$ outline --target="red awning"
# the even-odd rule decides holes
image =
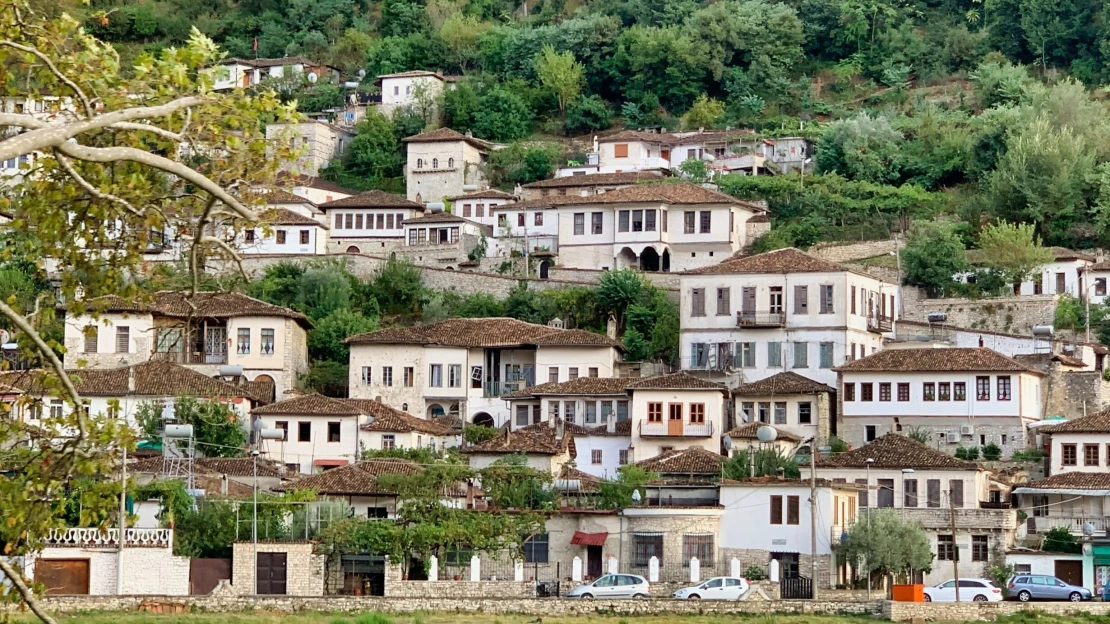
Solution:
[[[594,546],[604,546],[606,540],[608,536],[608,532],[595,533],[591,533],[576,531],[573,536],[571,542],[572,545]]]
[[[313,466],[324,467],[339,467],[348,465],[350,461],[341,459],[318,459],[313,461]]]

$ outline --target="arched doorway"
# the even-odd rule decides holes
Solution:
[[[346,249],[346,253],[351,254],[356,254],[360,253],[360,248],[356,246],[350,246]]]
[[[670,272],[670,259],[671,261],[669,250],[665,248],[662,255],[661,260],[661,265],[660,270],[663,272]]]
[[[549,275],[549,271],[551,266],[551,262],[545,260],[540,263],[539,268],[539,275],[540,279],[548,279]]]
[[[446,415],[446,411],[442,405],[438,404],[433,404],[428,406],[427,413],[429,419],[442,417]]]
[[[485,412],[479,412],[471,419],[474,425],[491,427],[495,427],[495,422],[492,416]]]
[[[625,246],[618,254],[616,258],[616,267],[619,269],[633,268],[637,267],[637,255],[629,248]]]
[[[391,260],[395,260],[396,258],[396,252],[391,252],[389,258]]]
[[[660,270],[660,256],[653,247],[647,247],[640,253],[640,270],[645,271],[656,272]]]
[[[257,398],[268,402],[273,402],[275,398],[276,385],[275,381],[271,376],[263,374],[256,377],[252,382],[256,388]]]

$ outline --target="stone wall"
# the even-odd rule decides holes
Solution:
[[[772,559],[771,551],[766,550],[721,548],[720,552],[722,557],[728,560],[735,558],[740,561],[741,576],[745,575],[749,567],[755,566],[766,572]],[[834,586],[832,572],[834,567],[831,555],[817,555],[817,585],[818,589],[830,590]],[[803,576],[811,577],[813,556],[806,553],[799,553],[799,571]],[[776,597],[778,592],[777,584],[774,589]],[[772,594],[768,592],[768,596],[772,596]]]
[[[287,594],[298,596],[324,596],[324,588],[326,557],[315,552],[315,544],[308,542],[259,542],[257,546],[257,552],[287,552]],[[256,590],[255,579],[256,571],[254,549],[251,542],[236,542],[233,546],[232,568],[233,592],[244,595],[254,594]]]
[[[1070,371],[1058,366],[1051,370],[1045,381],[1047,402],[1045,410],[1045,417],[1059,415],[1071,419],[1080,417],[1099,410],[1110,401],[1110,383],[1104,381],[1101,373],[1097,371]]]
[[[901,241],[887,239],[849,243],[819,243],[808,250],[810,254],[829,261],[842,263],[854,260],[859,260],[889,254],[901,245]]]
[[[1044,615],[1060,615],[1075,614],[1085,617],[1095,615],[1110,615],[1110,603],[1092,602],[1077,604],[1063,602],[1059,603],[1046,602],[1025,604],[1017,602],[994,602],[978,603],[972,602],[950,603],[930,603],[884,602],[882,608],[883,618],[898,622],[914,621],[948,621],[957,622],[980,621],[994,621],[998,616],[1027,612],[1034,612]]]
[[[115,548],[65,547],[47,547],[40,552],[27,557],[27,577],[33,578],[36,561],[61,559],[70,560],[87,560],[89,564],[89,590],[92,595],[133,594],[184,595],[189,593],[190,558],[174,556],[171,548],[133,547],[125,548],[123,552],[123,592],[117,592],[119,551]]]
[[[1007,333],[1030,334],[1033,325],[1053,325],[1056,303],[1056,295],[1033,295],[976,299],[958,298],[936,299],[920,299],[911,303],[907,300],[904,306],[904,319],[927,323],[929,313],[942,312],[947,315],[946,325],[973,330],[977,329]]]
[[[500,599],[535,597],[535,583],[526,581],[522,582],[508,581],[480,581],[476,582],[443,580],[445,581],[400,581],[386,583],[386,596],[392,598],[478,599],[479,598]]]

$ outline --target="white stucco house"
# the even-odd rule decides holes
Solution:
[[[392,115],[394,111],[412,106],[422,99],[431,104],[435,103],[442,95],[447,83],[442,73],[420,70],[408,71],[377,76],[376,84],[381,88],[381,103],[379,107],[380,112],[388,117]]]
[[[435,130],[405,138],[406,152],[405,176],[406,182],[406,197],[411,201],[424,205],[465,194],[468,186],[480,188],[487,184],[483,168],[491,151],[498,148],[496,145],[447,128],[440,128]]]
[[[562,421],[547,421],[515,430],[503,428],[496,437],[481,443],[464,447],[461,452],[468,458],[471,470],[480,470],[489,467],[510,456],[524,456],[527,467],[549,473],[555,478],[564,473],[565,466],[577,457],[577,453],[573,435]]]
[[[308,200],[315,206],[358,194],[358,191],[352,190],[319,177],[303,175],[283,174],[278,177],[277,186],[283,190]]]
[[[735,448],[747,446],[740,441],[749,442],[760,425],[773,425],[779,433],[779,438],[793,443],[814,438],[823,442],[828,440],[832,428],[833,409],[836,405],[836,389],[792,371],[785,371],[760,380],[743,383],[733,390],[734,422],[741,428],[735,435],[730,432]]]
[[[908,432],[915,429],[928,433],[932,447],[951,452],[961,446],[978,447],[993,443],[1001,447],[1003,458],[1028,447],[1027,426],[1043,418],[1042,372],[989,349],[975,348],[892,349],[839,366],[840,425],[837,430],[839,436],[850,444],[863,445],[887,433]]]
[[[323,255],[327,253],[328,227],[322,223],[320,218],[315,218],[293,208],[277,207],[269,207],[259,212],[259,221],[251,226],[242,228],[238,231],[232,244],[242,255]]]
[[[232,58],[223,59],[213,71],[213,90],[218,91],[250,87],[260,84],[263,80],[282,77],[288,72],[296,74],[315,74],[318,82],[326,82],[338,78],[338,69],[299,56],[254,59]]]
[[[807,254],[791,247],[752,256],[735,257],[683,274],[681,281],[680,357],[682,369],[718,371],[737,376],[742,383],[761,380],[785,371],[793,371],[816,382],[831,386],[837,382],[835,367],[879,351],[898,314],[898,286]]]
[[[330,237],[328,247],[330,253],[387,253],[404,242],[404,221],[424,215],[424,206],[380,190],[372,190],[324,203],[318,206],[325,216],[325,222],[330,226]]]
[[[539,200],[551,196],[589,196],[617,190],[641,183],[657,182],[667,177],[665,170],[645,170],[620,173],[594,173],[575,175],[565,175],[526,184],[521,187],[522,198],[526,201]]]
[[[308,372],[307,332],[313,325],[303,314],[237,293],[203,292],[191,297],[184,291],[160,291],[147,298],[133,300],[110,296],[85,301],[70,306],[66,313],[64,341],[67,367],[111,368],[153,360],[180,364],[209,376],[217,376],[224,366],[241,366],[243,378],[249,381],[272,384],[273,392],[266,400],[283,396],[286,391],[297,387],[298,376]]]

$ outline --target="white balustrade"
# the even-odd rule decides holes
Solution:
[[[92,547],[115,548],[119,546],[119,529],[77,528],[71,528],[62,530],[54,530],[46,538],[45,545],[55,547]],[[172,547],[172,529],[152,529],[128,528],[125,533],[125,547],[168,548]]]

